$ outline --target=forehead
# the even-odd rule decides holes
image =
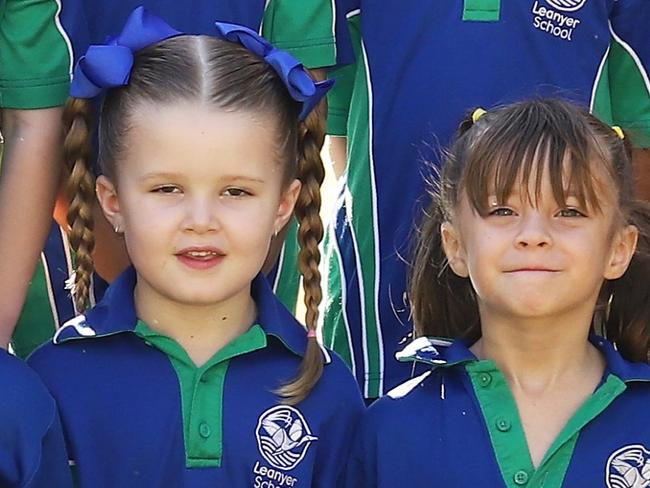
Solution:
[[[513,195],[526,199],[532,205],[536,206],[540,200],[554,199],[557,203],[566,203],[568,198],[574,197],[583,205],[598,209],[606,201],[616,200],[616,188],[613,183],[610,165],[596,150],[585,153],[577,153],[565,147],[562,152],[541,144],[536,147],[523,148],[519,151],[502,154],[494,154],[481,160],[469,161],[465,179],[464,190],[474,207],[479,210],[486,204],[489,197],[495,197],[498,202],[504,202]],[[482,168],[478,171],[473,170],[472,166]]]
[[[172,105],[145,105],[137,109],[131,118],[124,158],[126,163],[118,172],[132,168],[142,171],[177,171],[207,176],[211,176],[221,171],[265,174],[276,172],[278,167],[274,135],[269,121],[248,111],[229,112],[193,103],[179,103]]]

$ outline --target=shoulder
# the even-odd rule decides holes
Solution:
[[[469,359],[467,350],[464,344],[438,338],[422,337],[416,339],[410,343],[401,351],[396,354],[396,359],[401,362],[413,363],[414,369],[414,376],[393,388],[371,406],[368,410],[366,416],[368,422],[381,424],[385,423],[387,419],[410,415],[423,410],[431,412],[439,408],[439,401],[445,400],[447,388],[452,386],[456,389],[457,377],[454,366],[463,364]]]
[[[49,402],[51,399],[45,387],[40,380],[37,374],[26,364],[21,360],[11,355],[5,351],[0,351],[0,388],[2,391],[3,400],[0,404],[0,406],[5,406],[8,400],[17,397],[17,401],[31,401],[39,398]]]
[[[329,396],[328,403],[336,399],[336,403],[343,403],[359,411],[363,410],[364,406],[359,387],[357,382],[346,363],[334,352],[322,347],[325,362],[322,375],[319,381],[318,388],[323,394]]]
[[[3,421],[0,431],[5,432],[14,422],[27,423],[38,429],[46,430],[55,418],[56,407],[53,399],[36,373],[29,368],[24,362],[1,350],[0,355],[0,391],[2,391],[2,401],[0,401],[0,417]]]

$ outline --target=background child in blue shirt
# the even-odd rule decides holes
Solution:
[[[642,486],[650,481],[650,418],[647,407],[650,397],[650,265],[649,248],[650,212],[646,203],[634,199],[629,145],[621,129],[607,126],[583,110],[557,100],[522,102],[490,112],[478,111],[461,125],[459,136],[449,152],[418,239],[411,280],[413,314],[420,338],[398,356],[424,364],[428,371],[393,390],[367,412],[350,465],[348,486],[506,487]],[[423,336],[451,337],[452,343]]]
[[[216,23],[215,37],[183,35],[140,8],[134,11],[120,35],[104,45],[91,46],[74,73],[71,100],[66,107],[66,154],[73,167],[71,180],[78,190],[71,205],[77,216],[70,234],[92,244],[92,224],[88,205],[96,192],[107,219],[123,237],[133,266],[117,279],[99,304],[61,329],[53,340],[29,358],[59,403],[71,461],[77,467],[80,486],[98,487],[145,486],[335,486],[347,456],[351,429],[363,407],[355,381],[343,363],[319,347],[315,332],[320,286],[318,243],[323,230],[318,213],[320,158],[314,156],[313,139],[301,122],[329,88],[330,82],[314,83],[300,63],[286,53],[275,49],[247,27]],[[294,213],[299,220],[300,259],[308,311],[306,332],[274,296],[261,271],[272,239]],[[89,98],[105,92],[99,120],[99,162],[103,170],[94,189],[89,165]],[[91,259],[78,245],[77,263]],[[82,275],[77,286],[88,282]],[[82,264],[77,272],[91,268]]]
[[[53,399],[36,375],[20,360],[12,356],[4,350],[0,350],[0,390],[2,394],[0,401],[0,472],[0,486],[6,487],[37,488],[58,487],[65,488],[72,485],[60,422],[55,403]]]

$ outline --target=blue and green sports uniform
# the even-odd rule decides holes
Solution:
[[[72,62],[71,52],[60,20],[61,0],[0,0],[0,108],[23,109],[39,109],[63,105],[68,95]]]
[[[342,360],[323,349],[325,363],[323,375],[306,399],[295,406],[282,405],[274,391],[297,375],[307,343],[305,330],[276,298],[264,277],[254,279],[252,291],[259,317],[250,330],[221,349],[201,367],[196,367],[181,346],[169,337],[159,335],[136,317],[133,300],[135,273],[131,267],[109,287],[100,304],[60,329],[53,341],[38,348],[27,361],[36,370],[58,403],[69,454],[80,486],[96,488],[137,487],[197,487],[220,486],[269,488],[274,487],[337,487],[348,457],[353,431],[364,408],[357,384]]]
[[[135,7],[142,4],[179,30],[189,33],[210,35],[215,33],[214,22],[218,20],[244,25],[260,32],[277,47],[290,52],[310,68],[332,66],[345,61],[345,50],[337,48],[341,42],[347,42],[345,19],[335,0],[264,0],[226,1],[202,0],[190,4],[167,0],[121,0],[113,2],[103,2],[84,0],[68,0],[61,5],[53,0],[39,0],[44,4],[50,4],[46,14],[52,31],[49,35],[58,42],[47,43],[48,66],[57,60],[58,72],[37,80],[41,85],[54,84],[56,96],[54,106],[65,101],[68,91],[70,67],[87,49],[90,44],[103,43],[108,36],[115,34]],[[59,227],[54,226],[35,275],[13,341],[15,352],[24,358],[37,346],[49,339],[61,325],[76,314],[69,288],[62,284],[71,276],[70,251],[62,252],[69,247]],[[296,238],[296,226],[292,225],[278,263],[270,277],[276,293],[290,309],[294,309],[300,280],[297,265],[298,246]],[[21,69],[6,70],[10,74],[41,69],[44,63],[36,57],[21,56]],[[23,15],[13,25],[14,36],[28,37],[29,16]],[[106,285],[101,278],[95,275],[94,295],[90,302],[100,298]],[[27,97],[31,94],[19,85],[9,95]],[[21,3],[13,0],[0,0],[12,6]],[[5,57],[0,49],[0,62]],[[0,75],[4,71],[0,64]]]
[[[35,373],[20,360],[0,349],[0,486],[5,487],[38,488],[67,488],[73,486],[67,458],[62,430],[55,402]]]
[[[399,386],[370,407],[362,420],[348,468],[346,487],[417,487],[564,488],[587,487],[628,488],[650,486],[650,364],[627,362],[608,341],[593,335],[590,340],[606,359],[606,369],[599,386],[567,423],[536,468],[532,464],[524,432],[515,402],[504,375],[491,360],[478,360],[462,341],[448,342],[421,338],[410,345],[403,355],[404,360],[417,363],[427,371]]]
[[[452,0],[436,1],[406,0],[351,0],[347,8],[352,34],[357,34],[357,62],[349,92],[343,82],[334,87],[329,103],[335,110],[329,126],[330,133],[348,135],[348,167],[345,181],[326,239],[327,283],[323,330],[324,341],[348,362],[367,398],[376,398],[411,375],[410,367],[392,359],[409,339],[412,327],[405,285],[415,226],[425,202],[425,176],[440,159],[441,148],[447,145],[460,121],[472,107],[491,107],[537,96],[559,96],[589,107],[603,119],[626,129],[632,142],[641,147],[650,147],[650,38],[646,32],[650,21],[650,10],[647,0]]]

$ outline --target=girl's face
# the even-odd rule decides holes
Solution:
[[[226,112],[189,103],[180,103],[175,105],[156,107],[147,106],[138,111],[128,135],[127,154],[116,166],[116,184],[103,177],[98,178],[98,193],[105,213],[110,222],[122,230],[129,255],[138,275],[138,297],[195,305],[211,305],[231,300],[238,300],[250,292],[250,282],[262,267],[272,237],[290,218],[300,187],[296,180],[284,186],[282,164],[278,159],[274,129],[268,120],[246,112]]]
[[[548,172],[543,178],[539,196],[531,205],[527,193],[519,194],[516,186],[504,205],[498,205],[495,194],[488,197],[488,214],[482,217],[471,206],[466,195],[461,198],[452,223],[444,223],[442,227],[443,244],[451,267],[456,274],[470,279],[477,296],[481,316],[488,312],[492,316],[512,319],[557,317],[585,306],[586,313],[593,312],[603,280],[618,278],[624,273],[631,258],[636,244],[636,229],[632,225],[621,229],[617,219],[615,197],[611,189],[600,193],[600,211],[580,205],[578,199],[569,195],[566,204],[555,202]],[[534,182],[530,182],[528,191],[535,196]]]

